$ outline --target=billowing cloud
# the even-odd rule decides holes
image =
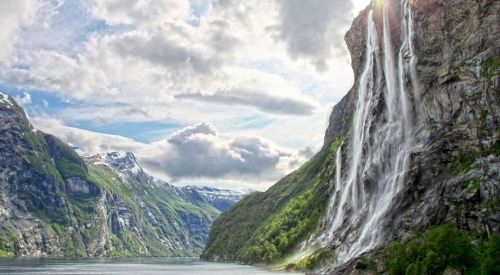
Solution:
[[[183,47],[174,41],[170,40],[165,37],[158,34],[153,36],[147,36],[135,34],[125,36],[118,40],[113,41],[112,46],[114,51],[119,55],[126,58],[127,57],[136,58],[167,68],[173,72],[184,70],[189,70],[193,73],[207,73],[218,66],[217,56],[207,57],[208,53],[198,52],[195,48]]]
[[[188,1],[164,0],[160,1],[152,0],[92,0],[88,1],[85,1],[88,9],[94,17],[104,20],[109,24],[150,24],[156,20],[160,20],[165,17],[170,18],[185,18],[189,12],[189,5]]]
[[[157,175],[175,180],[183,179],[212,178],[239,179],[243,177],[257,179],[276,180],[306,159],[300,153],[282,148],[270,141],[260,137],[250,136],[238,136],[227,139],[222,138],[217,135],[217,131],[213,125],[206,123],[202,123],[187,127],[174,133],[167,139],[147,144],[138,142],[121,136],[98,133],[67,126],[55,119],[47,118],[38,118],[33,120],[34,125],[39,129],[57,136],[66,142],[77,146],[84,152],[90,154],[115,151],[126,151],[135,153],[138,157],[141,164],[148,170]]]
[[[280,166],[288,166],[290,159],[297,156],[293,152],[280,148],[271,142],[262,138],[240,136],[227,140],[218,136],[216,130],[211,124],[201,123],[181,130],[173,134],[167,141],[166,150],[154,156],[144,160],[145,165],[156,170],[164,171],[173,178],[196,178],[205,177],[212,178],[249,176],[255,178],[260,177],[265,172],[273,177],[284,172]]]
[[[18,37],[18,33],[22,27],[25,27],[33,23],[36,17],[37,12],[41,6],[40,1],[34,0],[7,0],[3,1],[0,1],[0,46],[0,62],[5,61],[10,55],[14,45],[17,41]]]
[[[281,21],[278,27],[278,35],[280,39],[286,42],[288,53],[294,58],[311,58],[317,69],[323,71],[327,69],[327,61],[331,58],[334,51],[344,50],[343,40],[343,36],[348,25],[352,17],[351,13],[353,6],[352,1],[340,0],[288,0],[286,1],[279,1]]]
[[[89,152],[122,150],[135,152],[146,167],[156,173],[182,180],[196,178],[226,180],[255,177],[255,181],[262,182],[265,177],[275,179],[289,171],[314,151],[297,152],[302,147],[320,148],[329,109],[350,88],[352,77],[348,57],[335,54],[343,47],[343,32],[348,24],[351,2],[338,0],[284,1],[257,0],[253,1],[223,0],[194,1],[186,0],[99,0],[79,1],[57,0],[9,0],[0,2],[0,85],[16,90],[20,101],[29,102],[29,97],[20,94],[25,91],[31,95],[38,109],[32,106],[28,111],[40,127]],[[194,125],[168,137],[169,131],[156,131],[146,140],[160,140],[149,144],[140,143],[126,137],[107,135],[67,126],[78,125],[87,129],[102,129],[113,124],[128,127],[127,123]],[[184,165],[192,165],[191,173]],[[203,120],[211,123],[197,124]]]
[[[112,104],[129,105],[130,109],[149,109],[156,104],[169,104],[181,99],[220,104],[235,104],[253,107],[263,112],[286,115],[309,115],[318,108],[317,100],[299,88],[294,78],[307,77],[309,82],[324,81],[315,78],[314,72],[305,70],[301,65],[291,71],[286,66],[292,65],[280,43],[276,43],[275,34],[286,46],[291,57],[310,59],[321,68],[331,56],[331,48],[334,43],[343,44],[342,38],[334,39],[340,30],[332,28],[340,26],[350,5],[348,1],[251,1],[216,1],[209,5],[198,26],[189,25],[192,12],[189,1],[167,1],[135,0],[117,1],[91,0],[81,4],[92,18],[78,20],[84,24],[97,24],[95,20],[103,20],[108,25],[83,37],[71,37],[76,44],[67,52],[56,46],[45,45],[43,49],[19,51],[15,56],[16,62],[7,66],[0,66],[0,79],[4,84],[27,89],[44,90],[55,93],[64,98],[76,99],[93,105],[99,97],[99,104]],[[51,25],[61,22],[48,20]],[[91,30],[95,25],[87,25]]]
[[[29,62],[29,66],[9,67],[0,68],[0,76],[5,83],[14,86],[30,89],[41,89],[55,92],[67,98],[82,99],[89,99],[89,96],[98,91],[102,90],[106,83],[106,77],[100,73],[100,69],[89,65],[90,61],[86,58],[73,58],[64,54],[54,51],[39,50],[30,54],[25,61]]]

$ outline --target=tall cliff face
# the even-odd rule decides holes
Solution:
[[[256,216],[250,212],[268,203],[264,199],[244,200],[216,221],[203,256],[208,259],[236,260],[246,262],[275,262],[287,255],[293,255],[290,266],[317,268],[327,273],[342,274],[351,272],[370,273],[354,269],[367,266],[359,260],[373,257],[392,240],[411,240],[419,233],[437,225],[446,224],[484,236],[498,234],[500,227],[498,196],[500,192],[499,126],[500,118],[499,70],[500,56],[499,13],[500,5],[499,1],[431,0],[408,1],[404,0],[375,1],[356,18],[346,36],[356,81],[354,86],[332,111],[322,151],[305,166],[275,185],[261,196],[278,198],[273,189],[300,186],[300,190],[288,197],[289,203],[274,204],[272,209],[255,228],[251,239],[232,243],[233,253],[218,248],[233,235],[239,234],[234,222],[245,216],[248,220]],[[313,193],[328,190],[327,202],[309,209],[310,216],[300,216],[300,207],[308,207],[310,202],[321,197],[305,196],[307,190]],[[310,231],[296,233],[297,225],[311,225]],[[319,169],[312,172],[306,167],[312,164]],[[292,207],[298,207],[294,215],[287,215]],[[388,272],[381,263],[377,268],[381,272]],[[300,204],[294,203],[299,197],[308,203]],[[321,214],[317,221],[316,210]],[[243,207],[253,208],[244,212]]]
[[[500,97],[498,89],[498,70],[500,33],[497,27],[499,20],[498,11],[500,7],[498,1],[473,2],[469,1],[422,1],[413,6],[415,26],[415,47],[418,60],[416,67],[420,89],[420,101],[417,106],[424,128],[417,132],[418,138],[422,139],[422,147],[414,159],[413,174],[408,179],[415,198],[425,199],[416,208],[420,213],[408,213],[424,219],[415,223],[424,226],[430,223],[457,222],[462,226],[492,232],[499,232],[498,213],[489,209],[480,211],[485,203],[498,196],[499,162],[498,155],[499,143]],[[458,213],[457,208],[465,207],[465,211]]]
[[[423,191],[426,186],[438,186],[445,185],[442,178],[435,178],[441,174],[448,179],[459,177],[445,171],[461,161],[468,162],[480,161],[482,156],[488,156],[487,165],[478,165],[486,169],[491,168],[493,173],[497,167],[495,155],[498,144],[499,112],[498,77],[498,67],[487,65],[499,59],[499,32],[495,26],[498,22],[498,3],[494,1],[473,2],[469,1],[413,1],[411,7],[414,32],[413,41],[416,60],[415,67],[418,89],[410,95],[418,125],[414,133],[419,147],[413,150],[412,163],[406,185],[412,186],[416,190],[407,190],[411,193]],[[353,67],[356,75],[357,83],[345,99],[355,98],[366,52],[362,45],[366,44],[366,22],[368,14],[365,10],[354,22],[352,28],[345,37],[353,58]],[[392,20],[393,43],[394,48],[398,48],[401,19]],[[339,117],[332,117],[325,140],[329,140],[341,132],[330,130],[338,127]],[[382,20],[375,15],[379,38],[381,39]],[[397,1],[392,1],[393,12],[400,10]],[[496,69],[496,78],[486,76]],[[332,114],[339,112],[337,108],[346,109],[342,106],[336,106]],[[351,135],[346,135],[347,143]]]
[[[500,31],[497,26],[500,22],[500,3],[496,1],[474,1],[457,0],[453,1],[418,1],[412,7],[414,17],[415,39],[415,50],[418,57],[416,72],[418,78],[420,102],[415,106],[424,128],[417,132],[417,137],[422,139],[422,147],[414,157],[412,171],[407,181],[408,187],[407,194],[415,203],[400,217],[398,226],[404,228],[412,225],[423,228],[435,223],[449,223],[469,229],[491,233],[500,231],[500,216],[498,206],[488,207],[500,195],[500,95],[499,91]]]
[[[403,82],[411,88],[406,88],[414,121],[413,142],[403,180],[398,183],[399,192],[391,200],[391,209],[385,213],[384,221],[377,227],[369,230],[380,230],[381,238],[371,248],[383,247],[389,240],[413,238],[415,234],[434,225],[447,224],[488,235],[499,233],[500,225],[498,202],[500,170],[499,147],[500,96],[498,86],[500,43],[498,1],[457,1],[411,1],[406,9],[411,17],[411,45],[414,57],[405,46],[403,32],[408,29],[404,19],[405,1],[390,1],[384,5],[388,7],[388,22],[394,50],[402,49],[403,59],[414,59],[411,65],[403,69]],[[387,42],[384,38],[384,13],[381,2],[374,1],[374,7],[364,11],[354,22],[346,37],[353,61],[353,68],[357,79],[356,84],[344,100],[353,98],[351,108],[356,102],[362,75],[361,69],[367,61],[367,47],[360,47],[366,44],[369,13],[372,9],[379,47],[385,47]],[[328,245],[338,250],[346,243],[352,246],[356,237],[338,236],[342,230],[353,230],[352,223],[329,233],[337,234]],[[332,116],[325,140],[330,139],[341,132],[334,130],[342,120]],[[374,192],[369,187],[374,178],[369,173],[361,186],[368,192]],[[352,141],[352,130],[345,137],[345,147]],[[385,48],[379,52],[383,64],[386,57]],[[385,75],[389,74],[385,65],[378,72]],[[332,113],[343,113],[336,108],[347,109],[338,104]],[[347,164],[352,152],[344,153]],[[383,108],[374,107],[373,112],[380,113]],[[387,76],[381,80],[387,86]],[[364,158],[370,153],[363,153]]]
[[[138,164],[133,154],[116,152],[81,158],[68,146],[56,138],[34,129],[23,110],[12,98],[0,93],[0,255],[37,256],[198,256],[207,241],[209,229],[213,221],[220,213],[209,201],[196,191],[188,192],[148,175]]]

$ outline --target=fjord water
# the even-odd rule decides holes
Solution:
[[[344,262],[369,250],[386,240],[387,236],[386,227],[390,222],[389,211],[403,188],[405,176],[409,166],[410,153],[415,146],[414,134],[415,116],[409,94],[412,93],[411,98],[416,100],[417,87],[412,40],[412,19],[409,1],[404,1],[401,5],[401,31],[400,38],[401,44],[396,57],[392,44],[390,14],[390,1],[383,2],[381,39],[379,36],[373,10],[380,1],[374,1],[372,9],[368,13],[366,27],[365,64],[358,83],[357,103],[349,143],[340,147],[337,152],[335,188],[331,198],[325,223],[326,229],[315,242],[322,247],[335,245],[339,262]],[[348,157],[344,160],[341,156],[343,152]],[[373,111],[383,108],[383,112]]]
[[[254,274],[258,275],[275,274],[277,272],[271,272],[259,267],[221,263],[203,262],[195,258],[0,258],[0,273],[13,274],[106,274],[114,275],[129,274],[139,275],[144,274],[155,275],[153,274],[172,275],[184,274],[191,275],[213,275]],[[300,273],[285,273],[288,274],[302,274]]]

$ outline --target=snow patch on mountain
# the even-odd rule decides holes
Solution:
[[[143,169],[140,167],[134,154],[130,152],[110,152],[108,153],[103,153],[90,156],[87,157],[87,160],[92,163],[97,165],[101,164],[107,166],[113,170],[119,173],[128,173],[136,175],[140,173],[144,173]]]
[[[255,191],[250,189],[240,190],[236,190],[220,189],[208,186],[195,186],[191,185],[189,186],[185,186],[181,188],[183,192],[187,194],[191,194],[195,193],[200,195],[203,198],[209,203],[219,210],[224,211],[230,208],[234,204],[250,193]]]
[[[8,95],[0,91],[0,103],[3,103],[7,105],[7,107],[12,106],[13,106],[13,104],[10,100]]]

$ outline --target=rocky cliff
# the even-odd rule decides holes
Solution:
[[[478,270],[477,263],[457,264],[447,260],[436,260],[436,269],[430,269],[428,261],[419,260],[417,250],[441,254],[456,252],[440,252],[435,235],[443,236],[451,247],[454,239],[474,239],[477,258],[498,257],[500,173],[499,142],[500,103],[499,82],[500,58],[499,1],[431,0],[405,1],[375,1],[356,18],[346,36],[356,80],[352,90],[333,108],[322,151],[303,167],[276,184],[258,197],[244,199],[228,212],[216,220],[203,255],[206,259],[240,261],[249,263],[262,262],[276,263],[287,257],[284,266],[335,274],[374,274],[379,273],[402,274],[434,274],[459,265],[458,272]],[[232,239],[240,229],[234,224],[241,219],[264,219],[252,227],[251,238],[239,242]],[[400,259],[386,247],[395,240],[418,247],[411,253],[399,250]],[[480,250],[484,242],[489,243],[496,254]],[[274,191],[278,189],[290,192],[288,197]],[[328,198],[325,202],[318,193],[326,191]],[[494,274],[483,262],[485,274]],[[234,248],[233,252],[222,249],[226,244]],[[430,252],[421,246],[429,241]],[[418,234],[429,230],[429,236]],[[269,211],[263,216],[261,209]],[[306,225],[307,230],[297,230]]]
[[[410,162],[396,203],[391,210],[385,231],[388,235],[374,253],[368,253],[351,261],[336,269],[328,269],[333,273],[369,273],[374,271],[356,270],[357,265],[367,267],[359,263],[380,253],[380,249],[391,240],[409,240],[433,226],[445,224],[484,236],[491,236],[499,233],[500,217],[498,197],[500,193],[499,123],[500,115],[499,75],[500,69],[500,34],[497,26],[500,21],[498,1],[427,1],[410,1],[415,60],[414,67],[416,82],[410,101],[415,114],[416,126],[414,132],[416,146],[411,151]],[[367,9],[357,17],[345,38],[353,59],[353,68],[358,80],[346,98],[355,98],[362,66],[365,61],[366,52],[364,48],[366,32]],[[401,31],[400,1],[392,1],[392,37],[395,48],[402,43],[398,38]],[[332,131],[341,119],[332,116],[325,140],[333,138],[340,131]],[[377,8],[375,5],[375,20],[378,30],[382,30],[382,18],[377,18]],[[378,268],[386,271],[378,259]]]
[[[194,256],[199,254],[205,245],[212,222],[220,213],[209,201],[196,191],[188,192],[150,176],[139,166],[133,154],[116,152],[82,158],[71,148],[56,138],[35,129],[30,123],[23,110],[10,96],[0,93],[0,255],[33,256]]]

